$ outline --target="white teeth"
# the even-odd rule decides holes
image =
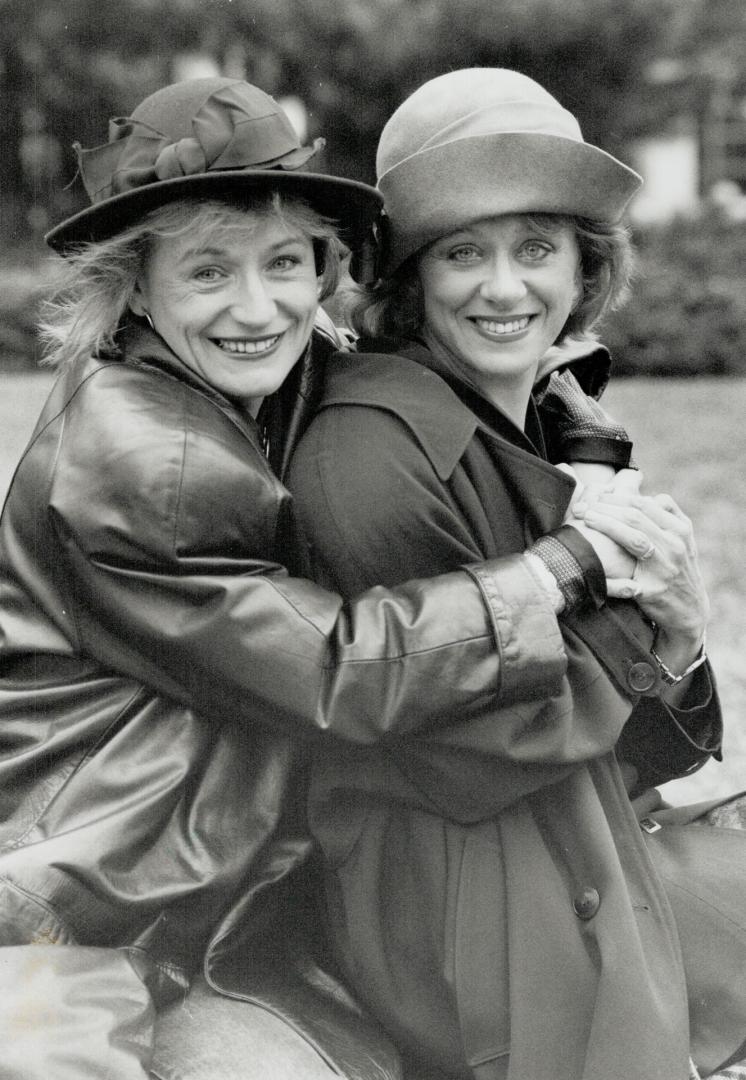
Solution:
[[[529,317],[525,316],[518,319],[507,321],[502,321],[483,319],[476,319],[475,321],[479,327],[490,333],[498,335],[518,332],[527,328],[529,324]]]
[[[272,348],[279,339],[280,334],[273,337],[259,341],[244,339],[217,339],[216,344],[224,351],[236,354],[251,354],[253,355],[265,352]]]

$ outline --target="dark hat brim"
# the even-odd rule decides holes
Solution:
[[[116,195],[86,208],[60,223],[45,235],[46,243],[63,255],[81,244],[108,239],[132,224],[145,213],[178,199],[238,198],[272,190],[303,199],[313,209],[337,225],[342,240],[353,248],[363,239],[380,212],[384,200],[376,189],[361,182],[313,173],[275,169],[215,170],[215,171],[163,180]]]

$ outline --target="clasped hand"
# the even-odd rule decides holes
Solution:
[[[591,543],[606,572],[608,596],[635,599],[641,610],[658,625],[658,651],[664,650],[675,664],[686,666],[701,646],[709,614],[709,603],[700,568],[692,524],[670,495],[645,495],[640,492],[641,475],[637,470],[621,470],[609,483],[578,485],[566,518]]]

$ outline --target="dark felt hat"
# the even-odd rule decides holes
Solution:
[[[380,194],[367,184],[307,171],[303,167],[324,144],[320,138],[311,146],[302,146],[285,113],[275,100],[255,86],[241,80],[219,77],[184,81],[166,86],[145,99],[128,118],[111,119],[108,143],[86,151],[76,144],[80,174],[92,205],[59,224],[45,238],[49,245],[64,254],[72,246],[113,236],[144,213],[176,199],[236,197],[270,189],[298,197],[338,225],[342,238],[353,248],[365,238],[383,203]]]

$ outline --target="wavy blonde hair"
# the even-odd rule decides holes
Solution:
[[[187,231],[197,237],[214,238],[226,231],[235,236],[237,229],[243,229],[249,243],[255,221],[246,214],[274,217],[284,225],[298,230],[313,242],[320,282],[320,301],[331,295],[338,286],[343,249],[333,225],[300,199],[285,197],[276,191],[249,203],[223,200],[177,200],[150,212],[111,238],[81,245],[58,264],[50,292],[42,307],[39,331],[44,350],[42,364],[58,366],[71,363],[80,357],[118,353],[117,337],[129,318],[130,302],[157,238],[177,236]]]

